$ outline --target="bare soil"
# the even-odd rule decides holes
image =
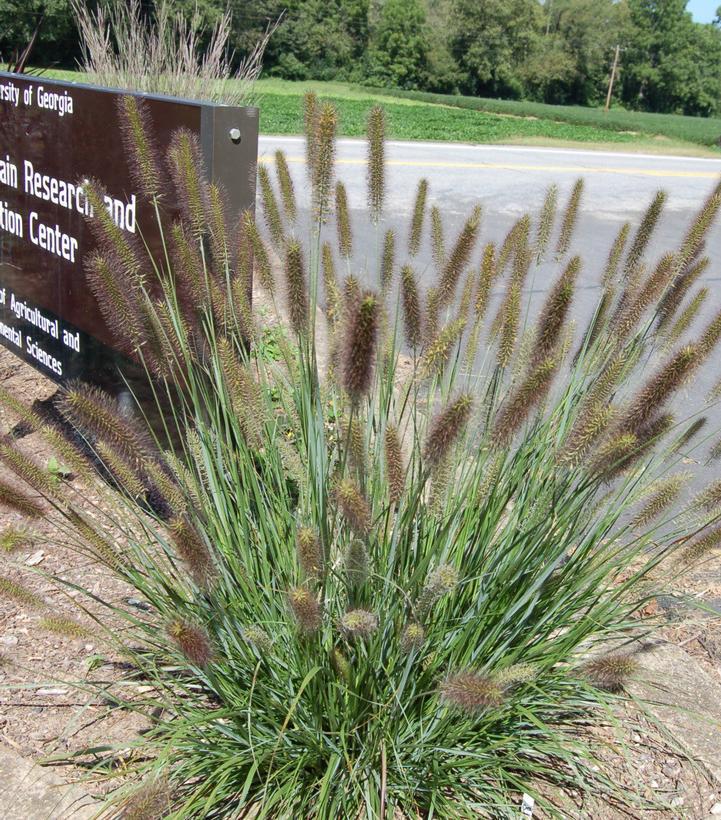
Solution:
[[[123,670],[105,648],[92,617],[79,615],[71,594],[61,593],[45,574],[76,580],[103,598],[126,605],[133,593],[102,567],[80,558],[76,553],[52,541],[27,545],[10,555],[0,555],[0,577],[19,582],[48,603],[52,615],[63,615],[83,622],[89,633],[78,637],[67,637],[46,631],[38,625],[48,612],[0,596],[0,740],[26,757],[44,758],[71,753],[90,745],[129,742],[143,726],[143,720],[125,710],[114,709],[73,685],[88,679],[114,681],[122,686]],[[631,704],[618,711],[617,725],[595,730],[604,769],[616,784],[664,806],[652,809],[640,808],[629,813],[602,800],[572,794],[566,795],[567,816],[600,820],[629,816],[653,820],[677,817],[706,818],[721,813],[721,783],[711,783],[701,767],[686,759],[653,721]],[[650,604],[649,614],[658,614],[663,624],[654,638],[682,646],[705,670],[721,681],[721,553],[689,574],[674,580],[668,596]],[[0,348],[0,385],[29,404],[49,397],[57,390],[54,384]],[[43,464],[50,456],[35,434],[23,438],[23,449]],[[21,526],[20,515],[0,508],[0,533],[8,526]],[[98,497],[97,488],[75,482],[89,510]],[[5,434],[17,420],[0,406],[0,430]],[[83,770],[65,766],[63,773],[70,781],[84,777]],[[87,784],[88,792],[103,793],[104,784]],[[705,606],[708,611],[692,608],[690,601]]]

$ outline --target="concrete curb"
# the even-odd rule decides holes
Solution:
[[[0,745],[0,817],[4,820],[88,820],[98,815],[100,805],[79,786],[68,784],[52,770],[41,766],[11,750],[6,746]]]
[[[672,644],[663,644],[637,656],[642,670],[638,680],[627,686],[629,692],[636,697],[645,701],[648,710],[691,757],[703,765],[711,776],[721,784],[721,683],[713,677],[693,658],[682,649]]]

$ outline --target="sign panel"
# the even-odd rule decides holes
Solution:
[[[86,280],[83,259],[96,247],[87,223],[88,203],[83,190],[83,179],[96,178],[107,190],[106,204],[117,225],[130,235],[140,235],[152,247],[158,239],[154,210],[137,192],[122,139],[118,98],[129,93],[0,72],[0,342],[46,375],[59,383],[75,377],[107,386],[118,381],[118,365],[123,363]],[[254,206],[258,131],[257,108],[238,108],[143,94],[133,95],[145,99],[157,146],[163,155],[176,129],[186,128],[199,137],[206,169],[211,179],[223,184],[235,212]]]

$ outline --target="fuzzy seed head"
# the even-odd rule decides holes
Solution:
[[[371,523],[371,513],[367,502],[357,485],[349,479],[344,479],[335,487],[334,496],[341,513],[353,530],[360,536],[365,536],[369,532]]]
[[[168,625],[168,633],[190,664],[200,668],[205,668],[210,664],[214,656],[212,645],[207,632],[202,627],[182,619],[176,619]]]
[[[429,432],[425,442],[424,457],[431,467],[437,466],[458,440],[465,428],[470,418],[473,405],[472,397],[468,394],[462,394],[450,403],[434,417],[431,423]]]
[[[721,480],[714,480],[695,498],[694,506],[698,507],[710,513],[715,511],[721,504]]]
[[[480,227],[481,216],[482,212],[480,206],[476,206],[466,221],[448,258],[442,270],[438,288],[439,305],[443,307],[451,302],[455,293],[458,283],[468,263],[471,254],[475,245]]]
[[[258,180],[260,184],[261,196],[265,221],[273,243],[277,246],[282,245],[284,238],[284,230],[283,221],[280,213],[267,166],[262,163],[258,163]]]
[[[44,607],[44,603],[42,599],[24,586],[7,578],[0,576],[0,596],[7,598],[21,605],[36,608]]]
[[[627,256],[624,268],[627,275],[631,271],[638,266],[649,243],[667,199],[667,194],[663,191],[659,190],[645,212]]]
[[[630,231],[630,223],[626,222],[621,226],[612,246],[609,255],[602,277],[602,282],[604,287],[608,287],[616,280],[618,273],[620,261],[623,254]]]
[[[1,480],[0,481],[0,505],[10,508],[29,518],[39,518],[43,516],[44,512],[42,506],[34,499],[24,492]]]
[[[337,124],[337,111],[331,104],[324,104],[321,108],[318,116],[316,137],[317,145],[314,162],[313,175],[313,188],[316,216],[322,220],[328,212],[330,199],[333,189],[334,164],[335,160],[335,144]]]
[[[369,113],[367,125],[368,155],[368,199],[372,222],[377,223],[382,213],[385,195],[385,133],[386,127],[384,110],[379,106],[374,106]]]
[[[131,159],[130,165],[134,183],[147,199],[154,200],[160,196],[163,176],[160,167],[158,152],[152,138],[152,127],[147,102],[141,98],[130,95],[123,95],[118,100],[118,107],[120,115],[120,129],[126,153]]]
[[[272,640],[266,631],[258,625],[249,625],[242,628],[241,634],[243,639],[257,649],[260,653],[265,654],[269,652],[272,648]]]
[[[494,707],[500,706],[503,701],[503,692],[496,682],[487,675],[469,670],[450,675],[440,684],[439,693],[442,701],[448,705],[457,708],[470,715],[476,715]]]
[[[638,433],[639,429],[650,420],[669,399],[678,388],[682,385],[701,362],[702,356],[699,346],[688,345],[682,348],[667,361],[645,384],[632,401],[621,423],[621,431]]]
[[[351,306],[342,350],[341,367],[342,383],[352,402],[357,403],[366,395],[371,388],[378,332],[379,304],[375,294],[366,290],[355,304]]]
[[[275,151],[275,166],[278,183],[285,212],[287,218],[291,223],[295,222],[297,214],[297,210],[294,185],[285,154],[282,150]]]
[[[686,472],[658,480],[650,487],[643,505],[631,522],[631,526],[637,530],[647,526],[676,502],[691,476]]]
[[[405,487],[405,470],[399,431],[394,425],[388,424],[385,433],[384,446],[386,473],[388,485],[390,504],[397,504],[402,497]]]
[[[215,566],[209,549],[204,539],[189,519],[185,516],[176,516],[168,523],[171,536],[179,555],[186,565],[195,583],[202,588],[208,588],[212,583],[216,574]]]
[[[350,662],[343,652],[339,648],[334,648],[330,655],[331,663],[337,675],[341,678],[348,684],[350,684],[352,680],[352,667]]]
[[[293,587],[288,594],[288,599],[291,610],[296,623],[301,632],[307,635],[310,635],[318,631],[322,622],[322,612],[321,607],[316,597],[311,591],[304,587]]]
[[[364,609],[355,609],[345,613],[341,618],[339,625],[340,629],[345,636],[349,638],[353,638],[368,639],[376,630],[378,626],[378,617],[373,613]]]
[[[158,820],[171,812],[171,800],[170,789],[166,780],[162,779],[154,779],[144,783],[125,801],[122,807],[122,820]]]
[[[549,187],[540,213],[536,236],[535,254],[538,261],[541,261],[545,254],[548,247],[553,228],[556,212],[558,196],[558,187],[554,184]]]
[[[700,535],[683,548],[680,554],[680,561],[686,565],[692,565],[707,557],[710,552],[721,546],[721,526],[718,526]]]
[[[538,674],[538,667],[530,663],[517,663],[503,669],[493,674],[493,679],[502,690],[507,690],[523,684],[535,679]]]
[[[584,187],[584,183],[583,179],[578,179],[574,185],[565,210],[557,245],[556,251],[559,256],[565,254],[569,249],[573,234],[577,221],[580,203]]]
[[[477,321],[480,323],[485,316],[492,287],[497,275],[496,258],[496,249],[494,243],[487,243],[484,248],[483,253],[474,308]]]
[[[575,284],[581,265],[580,257],[575,256],[570,261],[550,292],[541,311],[537,325],[536,338],[531,360],[532,366],[536,366],[556,349],[573,297]]]
[[[621,653],[615,653],[596,658],[585,663],[582,667],[583,676],[596,687],[612,693],[620,692],[629,678],[637,674],[639,667],[637,660],[630,655]]]
[[[422,331],[421,326],[422,320],[420,298],[414,272],[410,265],[405,265],[401,271],[401,290],[403,318],[406,342],[414,350],[422,344]]]
[[[317,96],[315,92],[308,90],[304,96],[304,131],[306,146],[306,167],[311,180],[315,180],[317,153],[318,149],[317,138],[319,110],[319,104]]]
[[[315,530],[309,527],[300,527],[297,532],[296,543],[298,562],[304,574],[308,577],[316,578],[321,576],[323,563],[320,540]]]
[[[451,565],[446,564],[442,564],[432,571],[429,575],[423,590],[427,591],[436,598],[438,598],[453,591],[459,583],[459,574],[457,569]]]
[[[431,245],[434,264],[437,270],[441,271],[445,263],[445,251],[444,234],[442,216],[439,207],[435,205],[431,207]]]
[[[72,639],[86,638],[91,634],[88,629],[70,618],[56,617],[46,617],[39,621],[38,626],[46,631]]]
[[[329,322],[334,326],[340,317],[341,307],[341,295],[337,279],[332,249],[330,243],[326,242],[322,247],[321,257],[322,263],[322,271],[326,302],[325,312]]]
[[[408,243],[409,256],[414,257],[419,251],[423,233],[423,227],[428,187],[428,182],[425,178],[420,180],[417,191],[412,218]]]
[[[668,332],[668,344],[670,345],[676,342],[684,335],[698,315],[710,292],[708,288],[704,287],[698,290],[681,313]]]
[[[400,643],[401,650],[405,655],[422,647],[425,641],[425,630],[421,624],[415,622],[411,622],[406,625],[402,633]]]
[[[542,401],[550,388],[557,366],[557,360],[552,356],[547,358],[528,374],[518,387],[507,396],[496,415],[491,434],[491,439],[494,446],[500,447],[508,445],[536,405]]]
[[[305,270],[302,249],[298,241],[292,240],[288,244],[286,249],[285,270],[289,316],[292,329],[299,337],[304,335],[308,332],[309,312],[308,297]]]
[[[337,181],[335,191],[336,219],[338,238],[338,247],[341,258],[349,259],[352,254],[352,234],[346,188],[342,181]]]
[[[349,583],[355,586],[360,586],[364,584],[368,578],[369,574],[369,565],[370,561],[367,548],[361,539],[353,538],[347,548],[344,563],[345,572]]]
[[[462,319],[456,319],[446,324],[428,345],[423,355],[420,365],[419,370],[422,377],[440,373],[447,361],[454,346],[458,341],[466,326],[466,322]]]
[[[31,546],[34,542],[35,536],[31,531],[25,528],[11,527],[6,527],[0,534],[0,552],[11,553],[18,549]]]
[[[177,198],[184,220],[191,228],[196,237],[201,237],[204,231],[207,200],[207,186],[199,139],[187,129],[183,128],[174,133],[168,152],[168,160]]]
[[[385,295],[390,289],[393,280],[395,256],[395,235],[392,229],[388,229],[385,234],[381,260],[380,277],[381,292]]]

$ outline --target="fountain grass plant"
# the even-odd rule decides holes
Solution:
[[[101,562],[150,606],[146,613],[75,587],[110,650],[124,658],[143,693],[127,699],[103,682],[103,697],[148,717],[149,729],[122,747],[99,744],[84,758],[97,774],[123,777],[109,800],[123,818],[199,818],[516,817],[525,791],[550,815],[565,815],[559,796],[565,786],[631,802],[596,765],[589,730],[637,671],[632,642],[648,628],[641,612],[662,581],[664,568],[696,563],[721,542],[718,492],[685,500],[684,516],[674,512],[688,477],[679,465],[700,438],[667,410],[673,396],[709,358],[721,334],[721,313],[667,350],[673,320],[696,295],[692,290],[705,236],[721,203],[721,186],[712,192],[675,253],[644,263],[662,202],[655,200],[634,236],[626,225],[611,250],[592,323],[575,337],[570,317],[581,260],[567,255],[583,188],[576,184],[563,214],[556,215],[557,191],[551,188],[538,220],[524,215],[502,241],[482,240],[482,213],[475,208],[456,238],[443,236],[442,206],[427,213],[429,185],[421,181],[407,241],[385,226],[384,113],[374,110],[369,123],[368,215],[377,237],[377,268],[357,269],[346,192],[335,180],[335,111],[306,97],[307,180],[292,176],[282,153],[260,176],[267,234],[249,214],[229,214],[220,190],[203,177],[198,147],[189,133],[178,132],[165,158],[159,156],[142,103],[126,99],[128,150],[136,152],[138,185],[154,203],[165,241],[155,257],[129,242],[98,206],[93,224],[100,250],[88,261],[88,279],[119,342],[145,365],[165,422],[160,433],[87,384],[67,384],[58,408],[85,443],[86,453],[5,392],[2,401],[43,437],[73,474],[91,482],[98,463],[113,480],[92,510],[67,476],[50,476],[7,438],[0,459],[24,483],[2,480],[0,503],[55,526],[56,539]],[[524,309],[529,274],[554,246],[559,275],[533,322]],[[281,322],[265,328],[250,307],[252,269],[273,302],[288,303]],[[425,294],[412,264],[426,241],[439,270]],[[301,235],[295,189],[309,186],[313,211],[309,237]],[[170,224],[157,181],[169,173],[182,215]]]

